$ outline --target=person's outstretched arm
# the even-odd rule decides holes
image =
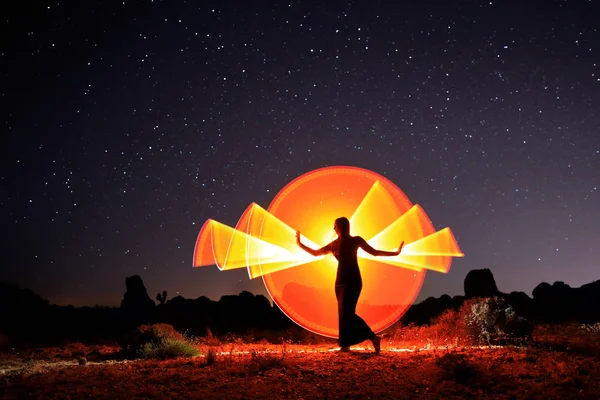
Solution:
[[[314,256],[318,256],[327,254],[331,252],[329,244],[317,250],[311,248],[305,245],[301,242],[300,236],[300,232],[298,230],[296,233],[296,241],[297,245],[305,251],[309,253]]]
[[[360,247],[368,253],[375,256],[394,256],[399,255],[401,251],[404,244],[404,242],[401,243],[397,251],[387,251],[379,250],[375,249],[366,242],[362,237],[358,237],[359,243],[359,247]]]

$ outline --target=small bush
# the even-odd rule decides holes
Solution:
[[[465,319],[460,316],[457,311],[451,309],[447,309],[440,315],[432,319],[429,325],[416,326],[413,324],[403,326],[399,323],[384,334],[394,342],[400,342],[402,346],[417,347],[444,347],[448,347],[472,344],[472,340],[467,331]]]
[[[192,345],[191,341],[174,329],[171,325],[165,324],[156,324],[152,325],[144,325],[137,327],[134,333],[132,342],[127,350],[131,353],[146,359],[167,359],[181,357],[190,357],[198,355],[199,351]]]
[[[211,328],[206,328],[206,335],[199,340],[202,344],[210,346],[218,346],[222,344],[221,340],[218,339],[220,338],[215,337],[210,329]]]
[[[216,361],[216,355],[215,350],[211,347],[209,347],[205,355],[206,363],[208,365],[213,365]]]
[[[135,329],[133,343],[135,347],[140,347],[144,344],[150,342],[158,342],[164,339],[185,340],[184,336],[175,330],[174,327],[168,324],[154,324],[150,325],[141,325]]]
[[[170,359],[182,357],[191,357],[199,355],[199,351],[190,343],[186,340],[179,340],[170,338],[166,338],[156,342],[145,343],[139,351],[138,353],[142,358],[149,359]]]
[[[532,331],[532,325],[526,320],[516,315],[515,310],[501,298],[494,297],[492,298],[483,298],[470,300],[464,303],[459,313],[465,321],[468,334],[478,343],[497,344],[529,339]]]
[[[385,333],[393,342],[399,342],[403,346],[409,346],[414,347],[429,344],[429,326],[417,326],[413,324],[403,325],[399,323]]]
[[[471,339],[470,338],[465,319],[456,311],[452,309],[448,309],[440,315],[432,320],[431,327],[435,333],[435,340],[438,345],[459,345],[470,344]]]
[[[536,345],[553,349],[560,349],[580,352],[584,354],[600,354],[600,323],[588,325],[584,325],[573,323],[556,325],[537,325],[532,333],[532,337]]]

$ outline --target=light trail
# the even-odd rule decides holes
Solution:
[[[220,271],[247,267],[250,279],[317,261],[324,257],[313,257],[299,248],[294,240],[296,230],[257,204],[253,202],[241,216],[235,229],[217,221],[210,219],[206,222],[199,233],[194,254],[194,267],[216,265]],[[391,195],[377,180],[358,206],[350,219],[352,226],[365,237],[371,246],[379,249],[394,250],[402,240],[406,242],[400,256],[381,258],[372,256],[359,250],[359,257],[402,268],[418,271],[425,269],[447,273],[450,267],[452,257],[464,257],[449,227],[436,232],[428,217],[420,206],[415,205],[395,220],[390,221],[390,215],[395,215],[398,211],[394,205]],[[302,241],[312,248],[322,247],[303,235]],[[389,213],[368,213],[373,208],[393,211]]]
[[[251,279],[262,277],[268,294],[285,315],[304,328],[315,333],[334,338],[338,335],[337,303],[333,290],[337,267],[333,255],[314,257],[297,247],[295,233],[301,231],[303,243],[314,249],[322,247],[334,240],[333,231],[334,220],[342,215],[350,218],[351,234],[361,236],[373,247],[380,250],[395,251],[402,241],[404,246],[400,255],[392,257],[374,257],[361,250],[357,254],[363,282],[363,288],[356,310],[376,333],[392,325],[405,313],[417,296],[428,270],[448,274],[453,257],[464,257],[450,228],[444,228],[437,232],[424,210],[418,205],[413,205],[402,191],[388,179],[371,171],[354,167],[327,167],[304,174],[286,185],[275,197],[266,210],[254,202],[246,208],[234,228],[209,219],[201,229],[196,241],[193,262],[194,267],[216,265],[221,270],[246,268]]]

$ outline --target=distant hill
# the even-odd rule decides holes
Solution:
[[[77,307],[52,305],[45,299],[28,289],[9,284],[0,283],[0,347],[28,345],[34,346],[56,344],[72,341],[92,342],[105,341],[120,341],[138,324],[162,322],[171,324],[177,329],[202,337],[208,333],[223,335],[230,333],[243,334],[260,331],[283,331],[296,325],[264,296],[245,292],[235,295],[222,296],[218,302],[202,296],[195,299],[188,299],[178,296],[168,300],[159,296],[159,306],[149,296],[140,276],[133,276],[126,279],[126,289],[120,307]],[[522,292],[503,293],[497,287],[492,273],[489,269],[471,270],[464,279],[465,295],[452,297],[445,295],[438,298],[431,297],[411,306],[400,320],[402,324],[428,324],[434,318],[448,309],[458,309],[467,298],[501,296],[522,316],[534,322],[557,323],[571,321],[582,323],[600,322],[600,279],[577,288],[573,288],[563,282],[541,283],[533,290],[533,298]],[[294,284],[285,288],[283,299],[303,299],[309,303],[315,289]],[[375,307],[382,312],[400,305],[372,306],[359,304],[358,310],[365,307]],[[335,303],[324,312],[323,319],[336,312]]]
[[[492,272],[488,269],[470,270],[464,281],[465,295],[451,297],[445,294],[439,298],[430,297],[420,303],[413,305],[401,319],[402,323],[427,324],[447,309],[457,309],[463,304],[464,300],[477,297],[502,297],[512,306],[519,315],[534,322],[557,323],[574,321],[581,323],[591,323],[600,322],[600,280],[589,283],[578,288],[573,288],[560,281],[551,285],[542,281],[532,292],[533,298],[522,292],[503,293],[498,289]]]

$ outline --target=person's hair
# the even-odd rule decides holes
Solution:
[[[340,217],[335,220],[335,224],[339,230],[340,236],[349,236],[350,234],[350,224],[349,220],[345,217]]]

